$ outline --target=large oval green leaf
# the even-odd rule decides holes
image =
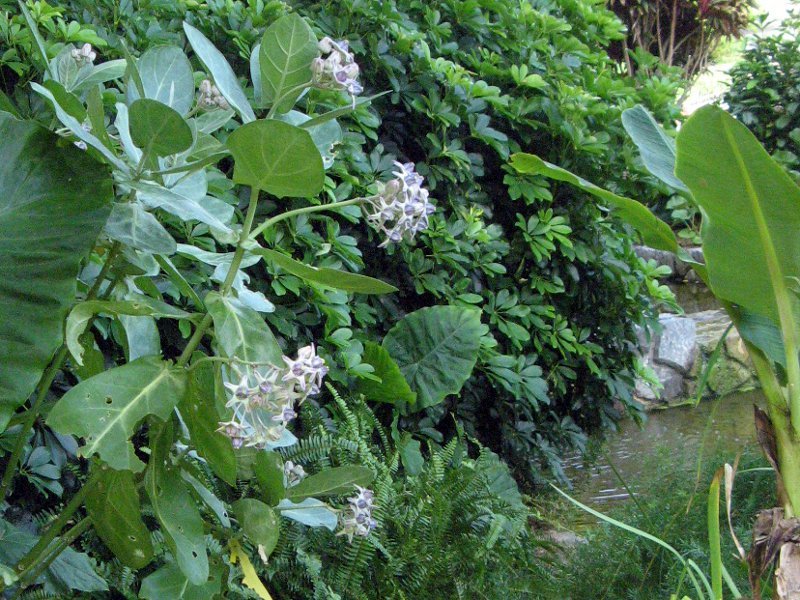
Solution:
[[[63,340],[63,322],[70,305],[74,301],[79,263],[92,247],[109,213],[113,194],[111,177],[107,169],[73,145],[61,146],[58,136],[35,124],[17,120],[7,113],[0,113],[0,257],[0,416],[0,432],[4,429],[9,416],[30,395],[53,354]]]
[[[86,445],[80,449],[81,455],[86,457],[97,454],[114,469],[121,470],[141,471],[145,466],[135,455],[133,446],[129,441],[138,423],[148,415],[154,415],[162,420],[167,418],[184,394],[185,370],[172,367],[161,359],[154,357],[145,357],[123,366],[106,371],[75,386],[55,404],[46,422],[58,432],[86,438]]]
[[[153,153],[158,156],[168,156],[182,152],[192,146],[193,138],[190,127],[177,111],[158,101],[146,98],[137,100],[131,104],[129,111],[129,123],[132,140],[137,147]]]
[[[215,332],[220,351],[229,358],[234,357],[246,362],[252,363],[282,365],[282,352],[278,343],[265,321],[258,312],[245,306],[235,298],[228,296],[223,296],[216,292],[210,292],[205,299],[206,306],[213,319]]]
[[[303,18],[294,13],[279,18],[266,29],[259,50],[260,77],[262,101],[268,105],[277,104],[276,110],[280,113],[286,112],[292,108],[302,91],[302,86],[311,81],[311,63],[318,55],[317,40],[313,31]]]
[[[357,384],[357,391],[364,395],[368,401],[381,402],[392,404],[413,404],[416,400],[417,394],[412,391],[395,361],[383,346],[367,341],[364,345],[364,352],[362,358],[362,362],[370,365],[374,368],[373,375],[381,379],[377,381],[370,379],[360,379]]]
[[[182,50],[174,46],[156,46],[145,51],[138,60],[138,69],[146,98],[156,100],[175,109],[180,115],[187,115],[195,100],[195,88],[191,64]],[[135,85],[130,85],[127,91],[130,101],[140,98]]]
[[[241,528],[248,540],[253,544],[262,547],[261,552],[267,556],[273,551],[278,541],[280,529],[279,522],[274,510],[266,504],[253,498],[244,498],[234,503],[233,507]]]
[[[412,389],[417,392],[417,401],[412,410],[417,411],[439,403],[449,394],[458,393],[470,375],[477,360],[478,352],[483,331],[478,310],[451,306],[434,306],[418,310],[406,316],[389,331],[383,341],[383,345],[396,362]]]
[[[778,301],[795,309],[785,316],[797,318],[797,298],[788,288],[789,280],[800,275],[800,189],[777,163],[773,160],[746,127],[717,107],[704,107],[696,112],[684,125],[677,139],[677,175],[686,184],[705,213],[702,233],[704,254],[711,286],[717,296],[780,324]]]
[[[321,155],[308,131],[277,120],[260,120],[240,127],[227,138],[227,146],[234,158],[234,173],[233,178],[235,182],[257,188],[279,197],[313,197],[322,190],[324,182],[324,169]]]
[[[94,530],[105,544],[124,565],[133,569],[138,569],[147,565],[153,559],[153,550],[150,533],[141,518],[140,502],[133,475],[130,471],[118,471],[100,466],[102,470],[96,485],[86,497],[86,508],[94,526]]]
[[[198,585],[191,584],[176,563],[169,562],[159,569],[146,577],[142,582],[139,594],[139,598],[146,600],[212,600],[219,597],[222,581],[222,570],[221,565],[215,565],[210,570],[210,577],[205,583]]]

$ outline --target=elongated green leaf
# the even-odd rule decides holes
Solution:
[[[125,74],[127,67],[127,61],[123,59],[118,59],[104,62],[94,66],[85,73],[80,73],[73,85],[73,91],[80,92],[90,89],[93,86],[117,79],[121,79]]]
[[[350,465],[326,469],[316,474],[307,477],[294,486],[288,489],[286,494],[287,498],[295,502],[299,500],[313,496],[332,496],[348,494],[354,491],[356,485],[364,487],[368,486],[374,478],[374,473],[368,467],[356,465]]]
[[[381,379],[380,383],[370,379],[360,379],[357,384],[358,393],[364,394],[367,400],[376,402],[412,404],[416,401],[417,394],[410,387],[399,367],[384,347],[372,342],[365,342],[362,362],[373,366],[374,370],[373,374]]]
[[[133,142],[139,148],[148,150],[158,156],[167,156],[182,152],[192,145],[193,139],[190,127],[177,111],[158,101],[145,98],[137,100],[131,104],[129,111],[130,129]]]
[[[53,354],[63,341],[63,321],[75,296],[79,264],[92,247],[108,215],[113,194],[111,176],[105,168],[75,146],[59,147],[57,136],[33,123],[19,121],[6,113],[0,113],[0,254],[0,411],[0,430],[4,429],[9,415],[29,397]]]
[[[182,50],[174,46],[157,46],[146,50],[138,60],[138,68],[145,94],[145,98],[156,100],[174,109],[181,115],[186,115],[192,107],[195,99],[195,88],[191,64]],[[139,98],[138,92],[135,86],[129,86],[127,90],[129,103]]]
[[[193,445],[218,477],[230,485],[236,485],[236,464],[234,452],[230,439],[217,431],[220,420],[215,401],[215,384],[213,367],[209,362],[193,368],[189,377],[186,393],[179,406],[182,417],[190,433]]]
[[[140,472],[145,466],[135,454],[133,446],[129,441],[136,429],[137,424],[147,415],[153,415],[163,420],[168,417],[184,393],[185,370],[173,368],[167,363],[155,357],[147,357],[102,373],[80,383],[65,394],[53,408],[47,420],[48,424],[58,432],[86,438],[86,445],[80,449],[80,454],[86,457],[97,454],[114,469]]]
[[[255,115],[232,69],[222,54],[202,33],[184,21],[183,28],[188,40],[197,56],[209,72],[220,92],[228,102],[241,116],[244,123],[248,123],[255,120]]]
[[[702,236],[704,251],[711,286],[717,296],[780,324],[778,301],[790,308],[787,316],[797,318],[797,299],[787,288],[789,278],[800,276],[800,256],[797,233],[800,229],[800,189],[785,172],[767,153],[745,126],[719,108],[705,107],[696,112],[684,125],[677,139],[678,156],[676,173],[686,184],[705,213]]]
[[[185,470],[181,470],[180,474],[183,480],[194,490],[196,494],[216,516],[222,526],[227,528],[231,528],[231,522],[226,508],[224,504],[217,496],[197,479]]]
[[[302,91],[301,86],[311,81],[311,63],[319,55],[316,36],[304,19],[295,13],[279,18],[267,28],[261,42],[259,54],[261,88],[262,101],[267,105],[277,104],[277,113],[288,112],[294,105]]]
[[[322,190],[324,182],[324,170],[322,158],[310,134],[305,130],[277,120],[260,120],[238,128],[227,138],[227,146],[234,158],[234,174],[233,178],[236,183],[252,186],[279,197],[313,197]]]
[[[517,153],[511,156],[511,164],[518,172],[526,174],[537,174],[568,183],[593,195],[605,202],[614,209],[619,217],[638,231],[642,236],[644,243],[651,247],[676,253],[679,248],[674,234],[669,226],[654,215],[642,204],[634,200],[617,195],[573,174],[566,170],[545,161],[534,155]]]
[[[231,228],[212,211],[210,204],[198,199],[179,186],[168,188],[152,182],[139,181],[130,186],[140,192],[139,197],[144,204],[151,208],[160,208],[186,221],[195,220],[201,222],[221,231],[227,231]]]
[[[145,477],[145,489],[150,500],[155,515],[159,522],[167,546],[174,557],[182,573],[192,585],[200,586],[207,582],[209,575],[209,566],[204,536],[203,521],[193,498],[183,483],[180,475],[176,468],[170,466],[169,454],[173,441],[172,420],[166,422],[159,428],[151,429],[150,434],[151,457]]]
[[[154,254],[174,254],[176,250],[176,242],[172,237],[153,215],[144,210],[142,206],[136,202],[115,203],[110,216],[105,226],[105,231],[110,238],[140,250]]]
[[[383,341],[383,346],[396,362],[412,390],[417,391],[417,401],[412,410],[417,411],[439,403],[449,394],[458,393],[470,375],[477,359],[483,329],[480,320],[480,310],[450,306],[435,306],[418,310],[404,317],[388,332]]]
[[[222,581],[222,569],[220,564],[210,569],[210,577],[205,583],[198,585],[193,585],[181,571],[177,564],[170,562],[145,578],[142,583],[138,597],[147,600],[212,600],[220,596]]]
[[[287,272],[310,282],[349,292],[367,294],[382,294],[396,292],[397,288],[387,283],[367,276],[335,270],[335,269],[314,267],[304,264],[276,251],[268,249],[257,249],[252,252],[261,255],[267,261]]]
[[[262,547],[262,551],[267,557],[273,551],[278,541],[280,529],[278,519],[273,509],[269,506],[258,500],[250,498],[245,498],[234,503],[233,507],[240,525],[247,539],[253,544]]]
[[[30,13],[26,5],[22,0],[18,0],[18,4],[33,38],[40,56],[43,62],[47,75],[53,77],[43,38],[41,36],[36,22]]]
[[[79,340],[93,316],[100,313],[116,315],[152,316],[179,319],[190,318],[191,314],[163,302],[144,296],[135,300],[123,301],[88,301],[77,304],[68,315],[66,326],[66,343],[72,355],[78,364],[82,365],[82,349]]]
[[[720,504],[720,492],[721,478],[723,474],[723,469],[721,468],[716,472],[710,485],[707,506],[707,517],[711,570],[711,582],[714,596],[714,600],[722,600],[722,562],[720,528],[719,520]]]
[[[622,114],[622,122],[625,129],[640,151],[641,157],[647,169],[655,176],[668,185],[680,191],[688,192],[688,188],[684,184],[675,174],[676,151],[675,140],[669,136],[655,120],[649,111],[640,104],[632,108],[625,110]]]
[[[205,299],[206,306],[213,319],[217,342],[226,357],[234,357],[247,362],[278,365],[282,364],[282,352],[278,343],[268,326],[258,312],[243,305],[236,299],[229,296],[223,296],[215,292],[210,292]]]
[[[256,455],[253,467],[253,471],[258,483],[265,501],[272,506],[276,505],[285,497],[284,480],[284,462],[281,456],[277,452],[271,451],[261,451]]]
[[[277,505],[276,509],[280,511],[281,515],[311,527],[325,527],[331,531],[335,531],[338,521],[337,513],[330,506],[319,500],[312,498],[307,498],[299,503],[294,503],[286,498]]]
[[[301,127],[305,129],[310,129],[315,128],[329,121],[353,112],[356,109],[362,106],[370,104],[374,100],[391,92],[389,90],[369,97],[364,97],[358,98],[355,102],[355,107],[351,104],[314,117],[302,124]]]
[[[133,569],[139,569],[149,564],[153,557],[153,549],[149,531],[141,519],[141,512],[139,498],[132,471],[118,471],[101,466],[102,470],[97,484],[86,497],[86,507],[97,535],[124,565]]]

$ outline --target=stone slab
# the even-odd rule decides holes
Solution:
[[[698,355],[696,325],[692,318],[668,315],[660,317],[660,322],[663,328],[654,357],[654,363],[668,366],[679,371],[682,375],[687,375],[691,370]]]

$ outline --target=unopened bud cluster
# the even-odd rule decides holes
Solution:
[[[343,514],[341,521],[342,528],[337,535],[346,535],[351,543],[354,536],[366,537],[373,530],[377,527],[377,523],[372,517],[372,511],[374,507],[374,494],[372,490],[357,485],[358,495],[348,498],[348,506]]]
[[[435,207],[430,203],[428,190],[422,187],[423,177],[416,173],[413,163],[404,163],[394,162],[398,170],[393,172],[396,178],[386,183],[381,193],[367,200],[367,221],[377,230],[387,237],[379,246],[384,247],[391,243],[397,243],[404,239],[410,241],[416,234],[429,226],[429,216],[435,211]]]
[[[225,383],[225,387],[232,393],[225,407],[232,409],[233,415],[229,421],[221,422],[218,430],[230,438],[234,447],[239,448],[243,446],[263,448],[281,438],[288,423],[296,417],[295,406],[310,396],[318,393],[323,379],[328,370],[323,359],[316,355],[314,345],[299,349],[297,360],[283,356],[284,365],[259,367],[243,375],[238,383]]]
[[[315,59],[312,63],[312,82],[315,87],[323,89],[346,90],[352,97],[359,94],[364,90],[358,81],[360,69],[354,59],[353,53],[349,51],[349,45],[347,41],[335,41],[327,36],[320,41],[318,46],[322,56]]]
[[[92,64],[96,58],[96,54],[90,43],[86,43],[79,49],[74,49],[70,52],[72,57],[79,65]]]
[[[221,109],[225,110],[230,109],[230,106],[217,87],[209,80],[205,79],[200,83],[199,90],[198,104],[200,108],[207,110]]]

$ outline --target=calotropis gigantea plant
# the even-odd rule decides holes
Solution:
[[[275,211],[288,198],[315,198],[325,187],[325,169],[334,162],[332,148],[341,132],[334,118],[352,110],[361,89],[358,67],[345,42],[316,38],[307,22],[293,14],[273,22],[251,56],[252,97],[248,97],[224,56],[195,28],[184,24],[185,35],[204,71],[197,79],[190,60],[178,46],[156,46],[138,57],[99,63],[92,47],[66,48],[48,64],[44,83],[31,85],[46,105],[38,116],[51,119],[57,133],[0,112],[0,137],[4,159],[0,174],[0,246],[4,259],[0,292],[0,429],[17,434],[0,483],[0,500],[10,492],[29,433],[42,413],[52,430],[84,439],[78,454],[91,461],[87,480],[40,536],[24,538],[13,564],[0,565],[1,587],[22,589],[39,581],[69,544],[91,527],[121,563],[136,570],[152,562],[155,550],[141,512],[141,500],[149,503],[172,559],[142,581],[141,598],[165,598],[171,585],[192,589],[195,598],[216,597],[225,579],[223,565],[208,560],[208,535],[215,537],[242,566],[244,583],[265,599],[270,595],[255,575],[244,541],[265,561],[278,541],[280,517],[364,537],[376,526],[369,468],[336,467],[305,477],[302,466],[284,462],[275,450],[298,442],[288,427],[303,400],[318,393],[328,366],[311,343],[286,356],[261,315],[274,309],[263,293],[251,289],[246,269],[263,260],[313,285],[366,294],[391,293],[394,287],[366,276],[304,264],[259,243],[278,222],[309,213],[358,207],[389,244],[407,240],[426,227],[433,208],[414,165],[398,163],[394,177],[371,196]],[[341,108],[314,117],[295,109],[298,99],[315,89],[346,94],[351,101]],[[176,320],[187,341],[171,361],[163,357],[161,319]],[[98,331],[121,342],[122,364],[108,369],[96,344]],[[53,403],[48,398],[52,381],[68,364],[79,382]],[[359,488],[340,511],[316,497],[345,495]],[[217,494],[203,483],[204,471],[229,485]],[[197,274],[209,270],[213,288],[200,297]],[[105,583],[95,575],[74,588],[86,591],[104,589]],[[242,213],[238,213],[239,191],[248,192]],[[216,166],[232,160],[232,174]],[[200,505],[215,521],[203,521]],[[243,478],[254,483],[236,487]]]
[[[800,593],[800,542],[800,432],[800,270],[800,188],[743,125],[718,107],[703,107],[682,126],[676,141],[669,137],[646,110],[639,106],[623,112],[623,124],[641,152],[643,163],[654,175],[698,205],[703,215],[702,236],[705,265],[693,263],[687,253],[680,248],[670,228],[635,200],[618,196],[534,156],[522,153],[512,157],[512,165],[522,173],[541,174],[570,184],[596,196],[615,210],[617,215],[639,231],[648,245],[675,253],[691,265],[718,298],[745,342],[766,398],[766,412],[755,407],[755,420],[759,441],[776,474],[779,507],[761,512],[754,528],[754,542],[748,555],[740,557],[748,562],[755,599],[760,597],[759,582],[775,562],[775,594],[780,599],[796,598]],[[712,567],[713,598],[722,598],[723,569]],[[719,545],[715,546],[712,565],[721,565]]]

